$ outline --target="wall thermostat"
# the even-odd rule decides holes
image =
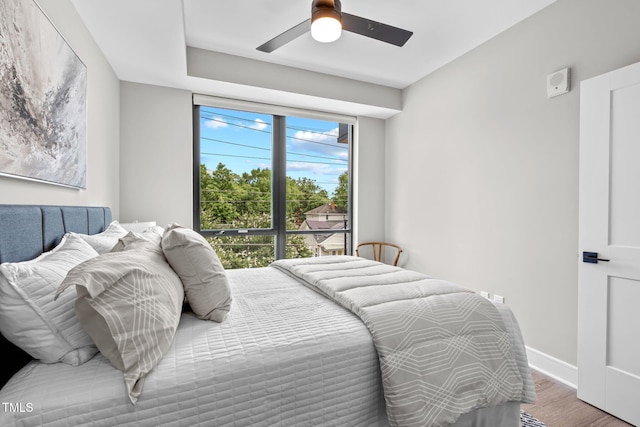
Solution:
[[[547,80],[547,94],[549,98],[557,96],[563,94],[568,93],[570,89],[570,72],[569,68],[564,68],[548,75]]]

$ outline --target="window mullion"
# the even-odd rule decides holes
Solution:
[[[286,117],[280,116],[273,116],[273,140],[272,144],[273,158],[272,197],[273,226],[276,232],[275,245],[275,259],[282,259],[286,257]]]
[[[200,175],[201,171],[200,164],[201,160],[200,149],[200,105],[194,105],[192,110],[193,132],[193,183],[192,193],[193,207],[193,229],[199,232],[201,231],[201,179]]]

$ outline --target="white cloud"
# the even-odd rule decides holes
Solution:
[[[348,150],[345,149],[335,153],[336,157],[341,158],[341,160],[348,160],[349,154]]]
[[[294,137],[300,142],[314,142],[331,143],[335,143],[338,136],[339,128],[337,128],[321,133],[317,132],[305,131],[300,130],[295,133]]]
[[[223,128],[227,127],[228,123],[223,119],[219,117],[215,117],[205,122],[205,126],[212,129]]]
[[[291,147],[294,151],[314,153],[346,159],[348,158],[348,146],[345,144],[338,144],[337,140],[339,129],[337,128],[324,132],[298,131],[289,139]]]
[[[259,118],[257,118],[256,120],[255,118],[255,123],[251,128],[259,130],[264,130],[268,125],[267,123]]]
[[[253,168],[260,169],[266,169],[270,170],[272,169],[272,165],[268,163],[257,162],[253,167]]]
[[[336,176],[341,174],[347,170],[347,166],[335,166],[323,164],[313,164],[302,162],[287,162],[287,172],[308,172],[315,175],[320,176]]]

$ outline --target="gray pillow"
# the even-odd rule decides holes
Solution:
[[[156,243],[132,234],[124,238],[130,246],[121,251],[104,254],[78,265],[69,272],[59,288],[58,295],[67,287],[75,284],[78,295],[75,305],[75,312],[83,327],[91,337],[100,351],[115,367],[123,372],[126,391],[131,403],[135,404],[141,393],[145,376],[161,361],[172,342],[180,319],[184,298],[184,291],[180,279],[166,261],[159,245],[159,239]]]
[[[229,312],[232,301],[231,291],[225,271],[217,255],[205,238],[195,231],[173,223],[165,229],[162,239],[162,249],[166,258],[171,266],[181,279],[185,290],[187,301],[197,318],[222,322]]]

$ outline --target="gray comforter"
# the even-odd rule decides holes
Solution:
[[[506,317],[490,302],[471,291],[452,283],[432,278],[420,273],[356,257],[333,256],[325,257],[274,261],[273,266],[299,279],[306,285],[330,298],[359,316],[371,332],[378,353],[389,420],[392,426],[440,426],[454,423],[460,415],[481,407],[491,406],[508,401],[532,402],[535,397],[520,332],[514,318],[505,323]]]

